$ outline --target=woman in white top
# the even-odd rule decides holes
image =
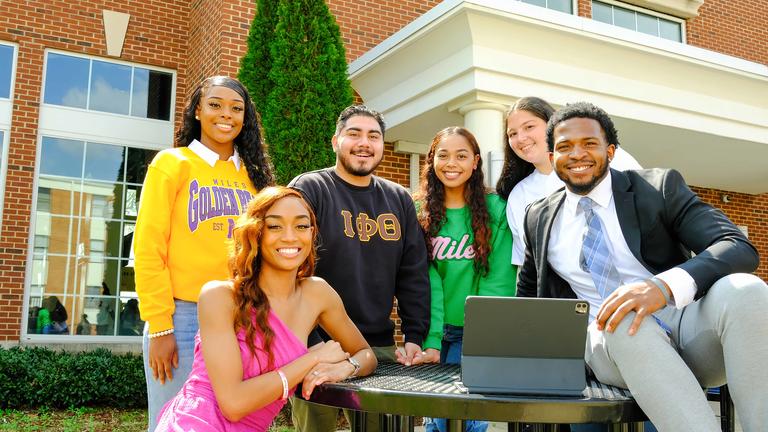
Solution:
[[[564,185],[553,170],[546,141],[546,124],[555,110],[548,102],[536,97],[525,97],[518,100],[507,112],[505,118],[506,141],[504,165],[496,187],[498,195],[507,200],[507,218],[513,237],[512,264],[520,266],[524,263],[525,241],[523,233],[523,220],[527,206],[534,201],[547,196]],[[613,159],[609,165],[613,168],[621,170],[642,168],[636,160],[616,144],[617,148]]]

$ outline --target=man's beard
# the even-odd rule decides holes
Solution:
[[[373,173],[378,166],[384,157],[380,157],[374,164],[372,164],[371,168],[367,168],[366,165],[360,166],[355,166],[345,157],[341,157],[340,160],[342,166],[348,173],[352,175],[361,177],[365,177]]]

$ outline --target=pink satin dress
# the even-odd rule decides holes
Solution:
[[[203,358],[200,343],[199,331],[195,338],[194,361],[189,377],[178,394],[163,407],[156,431],[161,432],[167,431],[182,432],[212,432],[267,431],[273,420],[287,401],[279,399],[235,422],[231,422],[224,417],[217,403]],[[306,344],[299,340],[294,334],[271,310],[268,316],[269,325],[275,333],[272,345],[274,368],[263,372],[259,365],[267,365],[267,355],[258,349],[264,346],[261,334],[257,334],[255,342],[258,360],[250,352],[245,341],[245,330],[239,330],[237,335],[243,366],[244,380],[284,366],[307,352]]]

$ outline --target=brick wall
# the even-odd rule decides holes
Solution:
[[[706,202],[721,210],[737,225],[747,227],[749,239],[756,247],[762,259],[760,267],[755,273],[764,280],[768,280],[768,223],[768,194],[754,195],[697,187],[693,186],[692,189]],[[722,195],[727,195],[729,202],[723,204]]]
[[[255,0],[198,0],[191,2],[190,8],[189,35],[189,82],[194,85],[211,75],[224,75],[236,77],[239,67],[239,62],[246,50],[246,41],[249,28],[255,12]]]
[[[768,3],[763,0],[706,0],[699,10],[699,16],[687,21],[687,40],[689,44],[731,55],[764,64],[768,64]]]
[[[18,340],[21,324],[24,282],[29,234],[36,152],[38,119],[43,70],[44,50],[50,48],[97,56],[107,56],[102,21],[102,8],[131,15],[121,60],[178,70],[177,104],[180,108],[184,87],[187,39],[185,33],[177,30],[187,28],[188,4],[187,0],[162,0],[139,2],[129,0],[80,2],[73,8],[70,1],[56,0],[35,1],[5,0],[0,2],[0,40],[18,43],[18,55],[9,150],[0,247],[0,340]]]

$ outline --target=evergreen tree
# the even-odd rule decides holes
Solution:
[[[345,52],[339,29],[324,0],[281,0],[277,3],[277,23],[270,46],[271,64],[269,79],[273,84],[268,94],[266,107],[262,110],[263,124],[278,183],[285,184],[300,173],[333,165],[336,160],[330,142],[335,130],[335,122],[339,113],[353,101],[352,89],[347,78],[347,66]]]
[[[274,31],[277,24],[277,2],[273,0],[256,0],[256,14],[251,24],[247,41],[247,51],[241,59],[238,78],[247,89],[256,106],[257,112],[261,113],[265,110],[267,95],[274,85],[269,77],[272,61],[269,48],[274,38]]]

